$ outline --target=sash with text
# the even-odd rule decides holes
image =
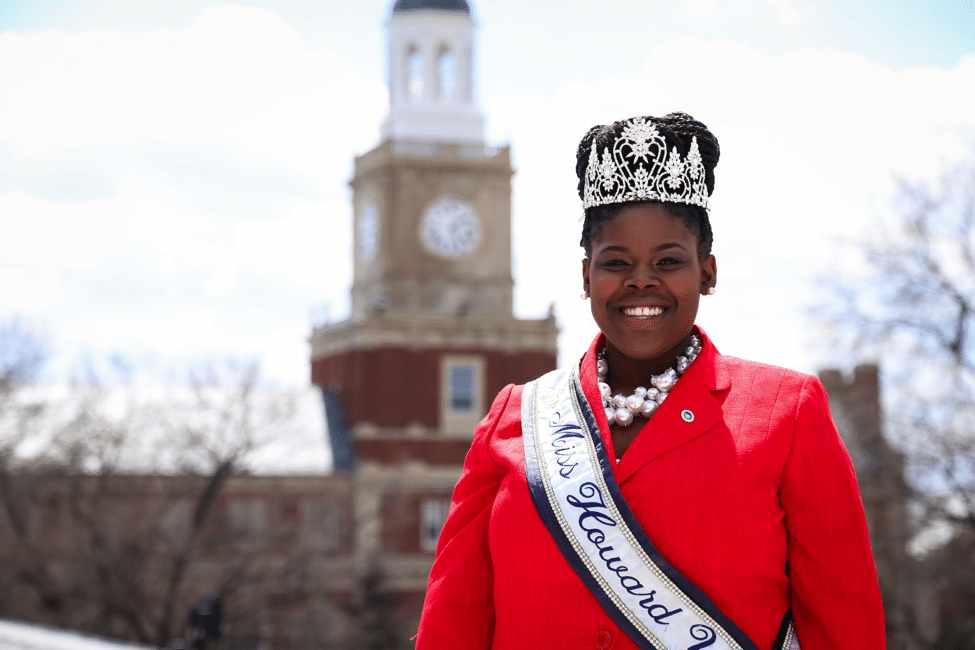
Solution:
[[[553,371],[525,386],[522,401],[522,425],[528,483],[536,509],[568,562],[616,623],[643,650],[758,650],[757,646],[692,583],[685,578],[660,555],[629,509],[616,483],[594,414],[583,393],[577,368]],[[790,615],[785,615],[774,649],[799,650]]]

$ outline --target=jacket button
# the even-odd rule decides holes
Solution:
[[[595,634],[593,641],[594,647],[600,650],[609,650],[613,644],[613,635],[609,630],[603,629],[599,629]]]

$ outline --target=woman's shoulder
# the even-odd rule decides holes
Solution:
[[[498,392],[491,408],[491,412],[516,409],[520,411],[520,405],[523,393],[528,383],[532,383],[539,387],[543,387],[554,384],[564,382],[570,373],[571,368],[557,368],[544,374],[525,384],[508,384]]]
[[[706,333],[699,329],[704,345],[703,358],[708,359],[707,363],[713,364],[713,388],[721,389],[735,386],[740,388],[755,384],[768,386],[775,385],[796,387],[797,391],[804,386],[822,386],[815,376],[792,369],[767,363],[747,359],[720,353]]]
[[[792,377],[804,380],[814,377],[812,375],[796,370],[763,362],[740,358],[735,356],[722,354],[718,356],[717,362],[724,365],[729,371],[734,373],[764,375],[778,377]]]
[[[474,436],[486,436],[493,440],[515,438],[521,438],[522,397],[527,384],[509,384],[498,392],[488,413],[478,426]],[[529,383],[536,383],[536,390],[544,390],[548,387],[564,380],[568,371],[564,369],[556,369],[545,374]]]
[[[727,355],[718,355],[715,360],[715,370],[720,382],[739,388],[754,388],[759,386],[768,388],[777,387],[781,390],[792,391],[811,390],[817,392],[823,389],[819,379],[813,375],[789,368]]]
[[[728,356],[721,356],[716,361],[717,388],[728,390],[722,405],[726,416],[736,413],[745,421],[755,418],[767,423],[778,423],[782,425],[781,432],[793,431],[796,424],[802,422],[804,429],[825,431],[833,427],[829,423],[830,413],[828,396],[821,381],[813,375],[785,367]]]
[[[520,409],[521,396],[524,389],[524,384],[508,384],[498,392],[494,399],[488,414],[488,418],[494,415],[499,415],[504,412],[514,409]]]
[[[520,430],[521,408],[522,395],[525,385],[508,384],[497,394],[487,414],[480,423],[475,431],[475,438],[482,436],[493,439],[498,437],[505,438],[512,437],[513,433]]]

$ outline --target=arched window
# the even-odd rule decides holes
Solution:
[[[415,46],[411,46],[408,51],[406,59],[406,84],[407,98],[412,102],[419,102],[423,98],[424,90],[424,81],[423,58],[421,53]]]
[[[444,45],[440,50],[437,61],[438,97],[444,103],[453,101],[457,91],[457,73],[456,58],[452,52]]]
[[[461,64],[461,73],[460,77],[462,80],[460,91],[463,103],[471,103],[473,100],[473,63],[471,53],[469,48],[465,48],[462,53]]]

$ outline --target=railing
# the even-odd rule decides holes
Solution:
[[[396,157],[419,158],[434,158],[490,159],[498,156],[503,148],[472,144],[462,144],[438,142],[410,141],[392,141],[392,152]]]
[[[410,159],[466,160],[495,161],[503,164],[507,162],[508,146],[503,147],[430,141],[386,141],[374,149],[363,154],[356,159],[356,167],[359,169],[372,167],[380,161],[387,160],[391,157]]]

